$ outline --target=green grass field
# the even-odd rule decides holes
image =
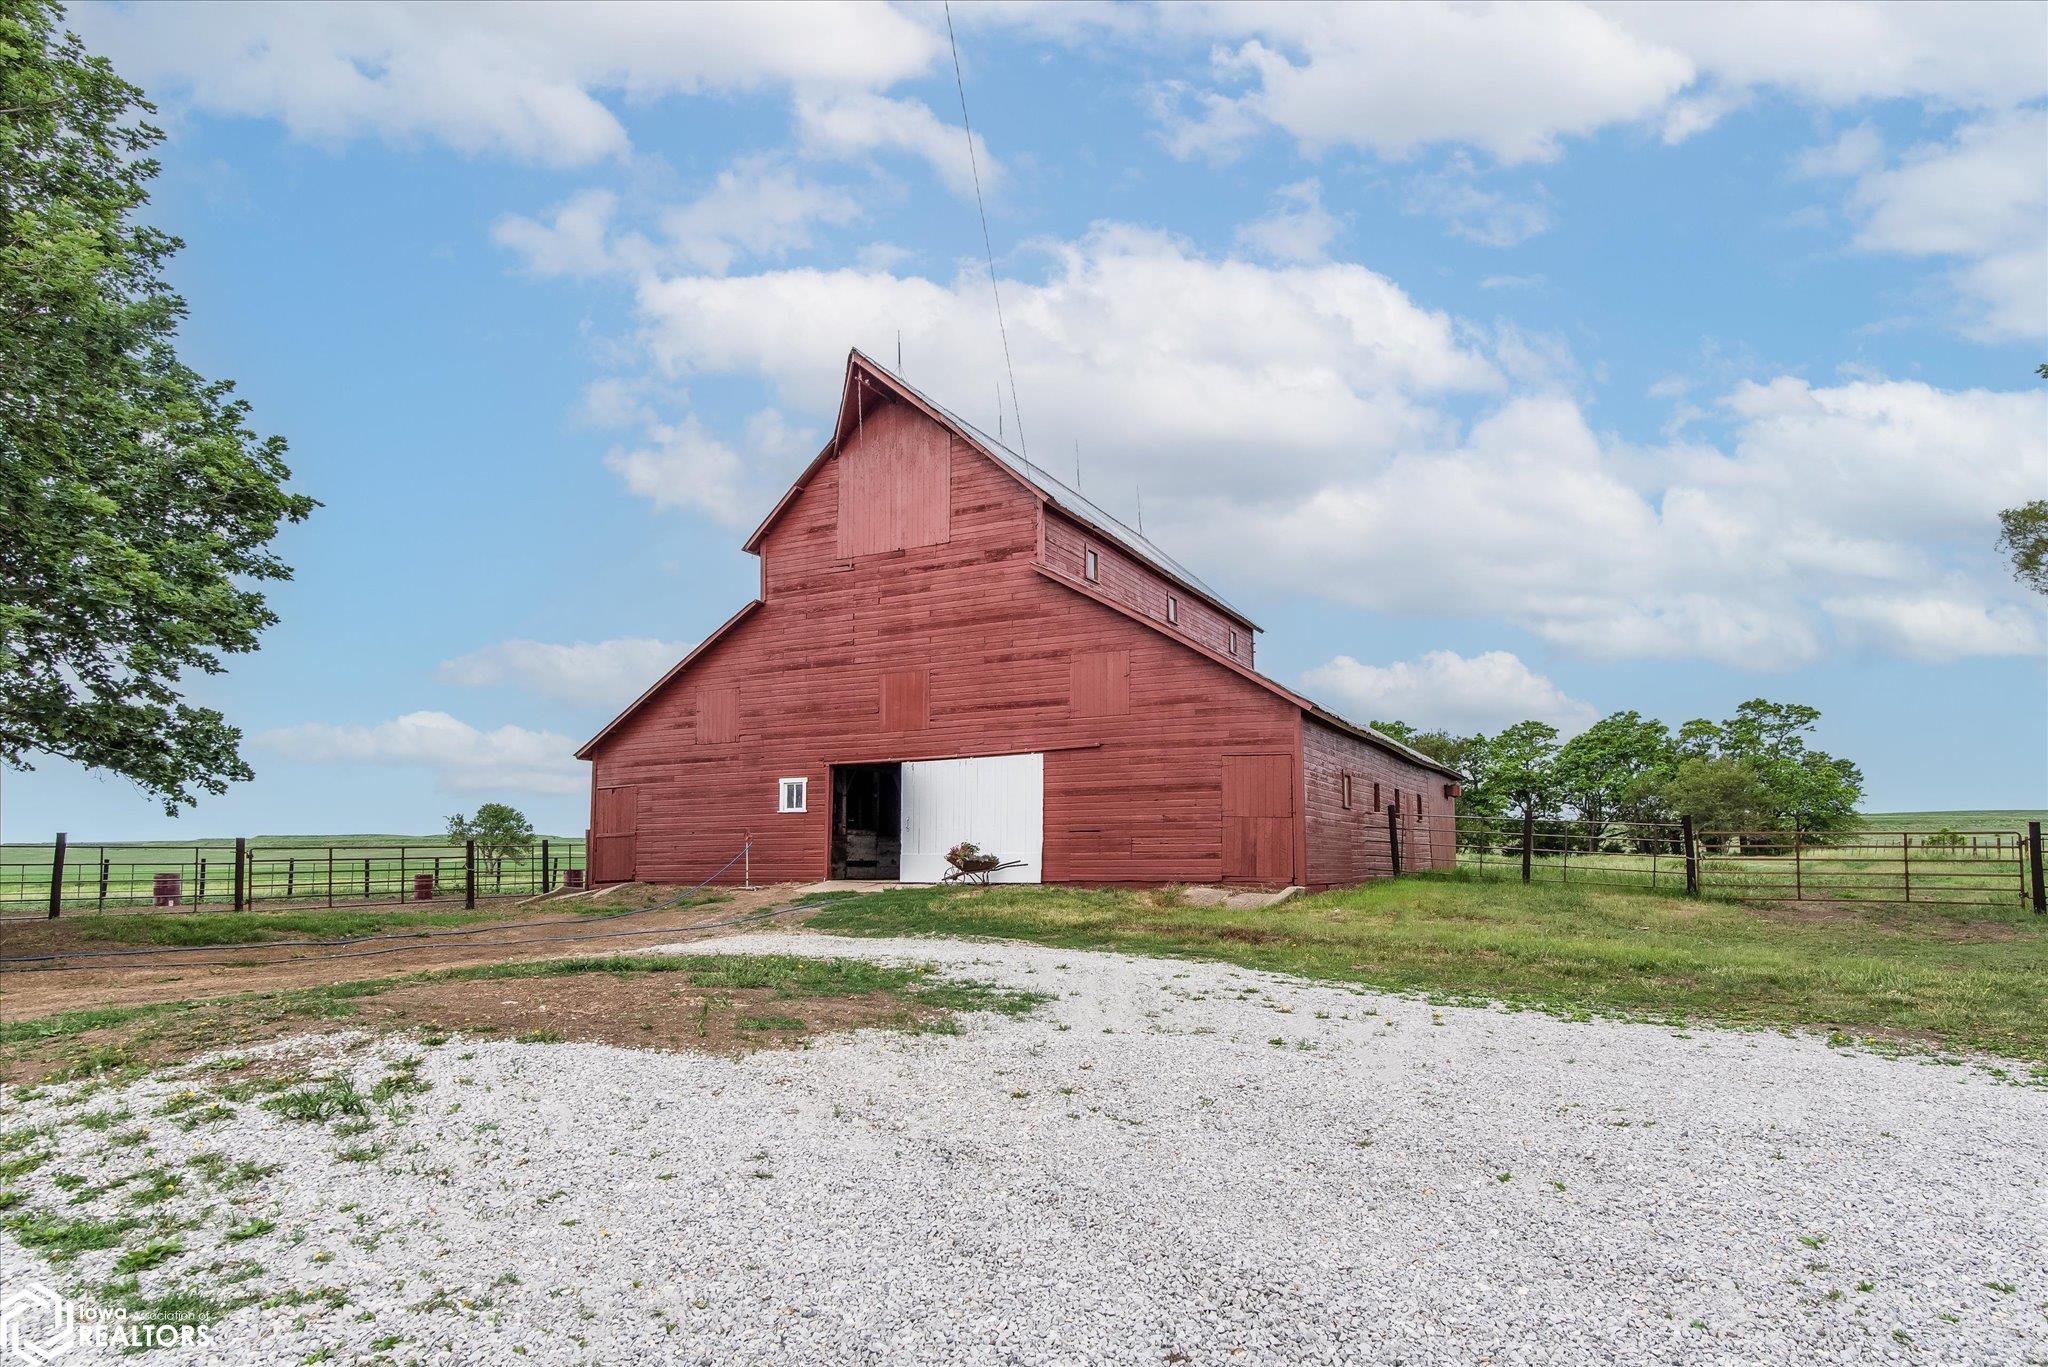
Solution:
[[[1968,810],[1862,813],[1866,828],[1875,831],[1932,831],[1944,828],[1959,832],[2001,832],[2024,834],[2028,821],[2038,821],[2048,826],[2048,811],[2021,809],[1977,809]]]
[[[1847,1039],[1981,1051],[2035,1064],[2035,1077],[2048,1083],[2048,919],[2017,910],[1965,914],[1961,909],[1842,906],[1778,909],[1579,885],[1505,883],[1441,874],[1375,883],[1253,911],[1198,907],[1166,894],[1001,886],[973,891],[914,889],[834,898],[810,921],[814,929],[866,935],[944,935],[1017,939],[1064,947],[1222,960],[1254,968],[1460,1001],[1492,1001],[1574,1017],[1595,1015],[1835,1031]]]

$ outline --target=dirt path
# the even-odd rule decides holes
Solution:
[[[610,902],[571,904],[591,907],[590,915],[578,916],[561,904],[535,904],[507,914],[505,920],[423,932],[411,939],[364,943],[343,949],[199,947],[50,969],[11,967],[0,974],[0,1019],[19,1021],[71,1010],[213,998],[395,976],[421,971],[529,959],[625,952],[682,938],[704,926],[791,904],[799,889],[795,884],[731,892],[722,901],[609,920],[596,919],[600,912],[619,908]],[[44,948],[10,926],[4,953],[10,955],[37,953]],[[554,924],[507,930],[507,924],[542,919]],[[713,937],[731,932],[713,928],[700,933]]]

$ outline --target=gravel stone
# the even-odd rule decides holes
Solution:
[[[273,1175],[226,1192],[196,1178],[156,1210],[194,1221],[183,1256],[142,1275],[145,1295],[213,1262],[259,1264],[244,1286],[300,1303],[235,1310],[178,1363],[356,1362],[1175,1363],[2014,1362],[2048,1357],[2048,1090],[2001,1081],[1982,1063],[1835,1048],[1812,1036],[1558,1019],[1539,1013],[1450,1006],[1234,968],[1015,945],[772,934],[672,947],[679,952],[783,952],[925,962],[1057,998],[1027,1017],[964,1016],[958,1037],[864,1032],[740,1058],[653,1054],[595,1045],[339,1040],[280,1042],[372,1084],[396,1058],[423,1056],[410,1114],[346,1139],[242,1103],[231,1118],[187,1132],[151,1114],[199,1074],[156,1078],[70,1106],[65,1087],[10,1106],[9,1128],[121,1103],[150,1128],[157,1163],[207,1151],[279,1165]],[[140,1161],[100,1151],[107,1135],[59,1125],[56,1157],[15,1184],[47,1205],[53,1175]],[[0,1279],[53,1276],[11,1237],[0,1237]],[[108,1280],[114,1252],[87,1253],[55,1275],[79,1284]],[[221,1231],[252,1216],[275,1221],[275,1232],[227,1245]],[[370,1144],[377,1158],[338,1162],[341,1149]],[[116,1360],[82,1349],[65,1363]],[[346,1304],[306,1298],[339,1287]]]

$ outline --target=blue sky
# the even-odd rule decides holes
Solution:
[[[2048,492],[2048,195],[2048,8],[1056,6],[959,7],[955,16],[1030,450],[1112,508],[1143,502],[1148,530],[1262,622],[1261,666],[1351,714],[1484,729],[1533,714],[1570,728],[1625,706],[1680,722],[1761,695],[1823,708],[1821,744],[1864,765],[1873,809],[2040,805],[2048,800],[2048,622],[1993,552],[1996,510]],[[192,308],[183,351],[201,373],[232,377],[322,510],[281,541],[295,571],[262,650],[191,690],[245,728],[257,779],[172,821],[124,783],[55,764],[4,778],[6,838],[421,830],[484,799],[512,800],[553,831],[585,824],[576,742],[755,591],[755,564],[737,546],[822,439],[847,347],[903,360],[909,378],[993,429],[1002,368],[942,11],[929,6],[629,7],[81,6],[72,23],[158,100],[168,136],[151,216],[188,242],[172,273]]]

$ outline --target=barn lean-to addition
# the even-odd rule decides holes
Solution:
[[[760,592],[577,752],[592,763],[591,869],[594,881],[739,882],[744,865],[756,882],[851,877],[936,881],[951,846],[968,840],[1017,864],[998,878],[1085,884],[1186,882],[1332,886],[1388,874],[1387,808],[1398,808],[1404,869],[1448,865],[1453,852],[1431,846],[1454,809],[1458,774],[1372,730],[1345,721],[1255,670],[1256,625],[1159,548],[857,352],[850,354],[833,437],[745,543],[760,559]]]

